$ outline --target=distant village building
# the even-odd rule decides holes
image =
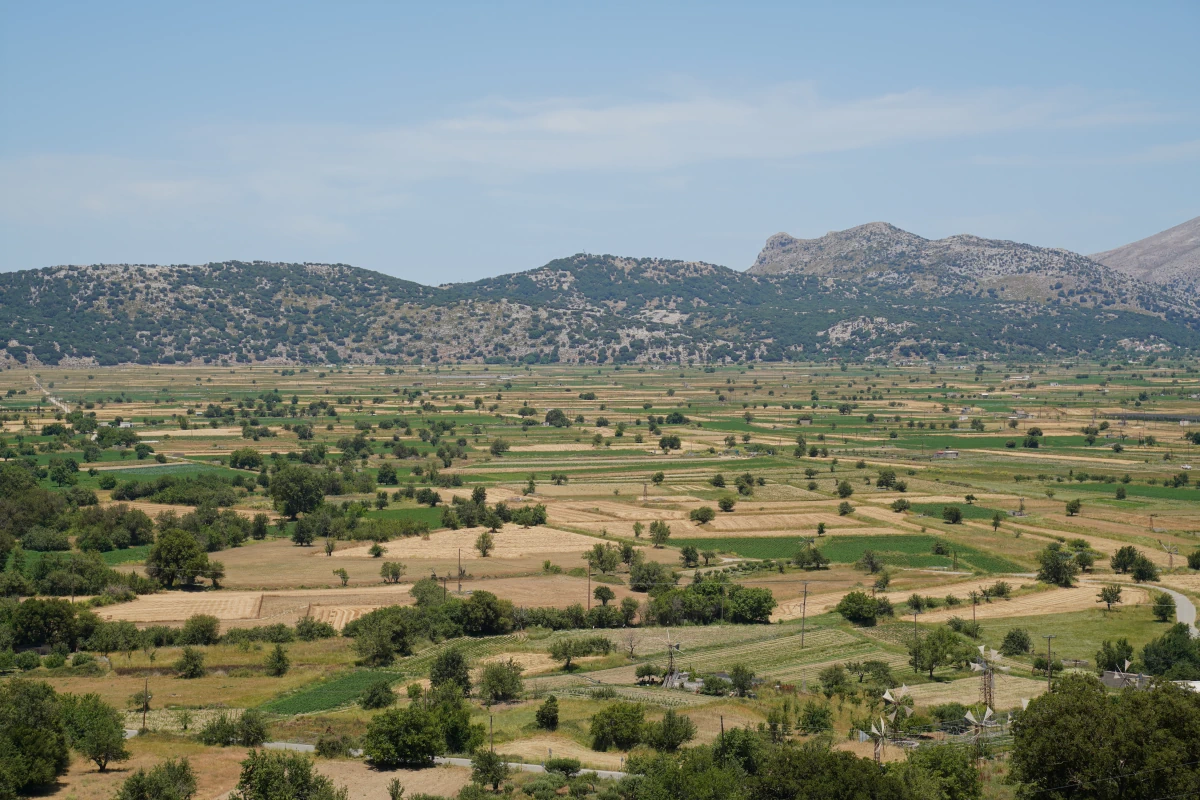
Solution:
[[[940,459],[957,459],[959,456],[959,450],[946,449],[944,450],[938,450],[933,456],[933,458]]]

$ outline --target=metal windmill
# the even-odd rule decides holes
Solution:
[[[900,711],[904,711],[906,717],[911,717],[914,712],[912,705],[912,700],[909,696],[909,691],[906,685],[902,686],[894,690],[886,690],[881,697],[885,703],[885,708],[890,709],[887,715],[888,720],[894,724]]]
[[[995,675],[997,670],[1007,673],[1011,668],[1000,663],[1001,655],[998,651],[988,648],[984,645],[979,645],[979,657],[970,664],[972,670],[980,673],[981,682],[980,691],[980,701],[990,713],[995,704]]]
[[[1173,557],[1178,554],[1179,550],[1177,545],[1167,545],[1158,539],[1158,543],[1163,550],[1168,554],[1169,560],[1169,569],[1173,569]]]
[[[880,717],[877,723],[873,721],[871,725],[870,734],[874,747],[873,756],[876,764],[881,764],[887,739],[887,727],[884,718]]]
[[[667,655],[668,659],[667,674],[663,684],[667,688],[675,688],[678,678],[676,660],[675,656],[681,649],[680,643],[671,643],[670,634],[668,630],[667,635]]]
[[[1123,670],[1120,674],[1121,688],[1139,688],[1142,677],[1141,673],[1135,674],[1131,674],[1129,670],[1132,664],[1128,659],[1125,659]]]
[[[972,727],[971,742],[978,748],[983,746],[986,742],[986,737],[987,729],[997,724],[992,719],[994,713],[991,707],[986,707],[982,717],[977,718],[970,709],[965,715],[966,720]]]

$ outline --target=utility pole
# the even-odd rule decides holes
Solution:
[[[1052,667],[1051,666],[1051,640],[1057,636],[1052,634],[1043,636],[1047,639],[1047,662],[1046,666],[1047,676],[1047,691],[1051,690]]]
[[[494,753],[494,716],[489,712],[489,726],[490,748],[491,752]]]
[[[458,550],[458,594],[461,595],[462,593],[462,579],[463,571],[461,565],[461,547]]]
[[[587,609],[590,613],[592,595],[590,586],[591,582],[591,570],[589,565],[587,576]]]
[[[146,721],[149,703],[148,682],[148,677],[144,677],[143,707],[142,709],[143,713],[143,719],[142,730],[146,731]]]
[[[802,611],[801,639],[800,646],[802,650],[804,647],[805,636],[806,614],[807,588],[809,582],[803,581],[803,588]]]

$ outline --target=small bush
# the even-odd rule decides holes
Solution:
[[[535,720],[538,727],[545,730],[553,731],[557,729],[559,721],[559,711],[557,699],[551,694],[535,712]]]
[[[220,638],[219,628],[220,624],[218,619],[212,615],[197,614],[189,618],[185,623],[178,636],[178,643],[182,645],[209,645],[216,644]]]
[[[325,622],[318,621],[310,617],[305,617],[298,621],[295,628],[296,636],[303,641],[314,641],[319,639],[332,638],[337,635],[336,629],[331,625]]]
[[[340,735],[329,733],[323,733],[318,737],[315,747],[316,755],[323,758],[344,758],[350,756],[354,747],[354,743],[352,739],[344,734]]]
[[[184,647],[175,666],[178,677],[186,679],[202,678],[206,673],[204,653],[191,647]]]
[[[1015,628],[1009,630],[1005,635],[1000,648],[1000,652],[1004,655],[1008,657],[1028,654],[1032,649],[1032,640],[1028,631],[1022,628]]]
[[[1152,608],[1155,618],[1161,622],[1169,622],[1174,620],[1176,612],[1176,605],[1175,601],[1171,595],[1164,593],[1159,593],[1155,598]]]
[[[211,746],[228,746],[235,743],[237,735],[237,727],[235,722],[227,713],[222,712],[207,723],[202,727],[197,737],[201,743]]]
[[[388,680],[384,679],[371,685],[363,692],[358,701],[361,707],[368,710],[375,710],[389,707],[395,703],[396,696]]]
[[[41,660],[37,653],[33,651],[24,651],[15,655],[14,664],[19,670],[26,671],[36,669],[41,666]]]
[[[547,772],[559,773],[569,778],[575,776],[580,772],[582,765],[579,759],[564,757],[556,757],[547,760],[544,765]]]

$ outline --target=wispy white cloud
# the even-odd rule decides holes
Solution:
[[[787,161],[860,150],[1008,132],[1119,125],[1155,119],[1143,108],[1099,100],[1083,93],[994,90],[956,94],[919,90],[841,101],[825,99],[810,84],[790,84],[742,95],[700,92],[636,102],[554,99],[525,103],[492,99],[462,113],[417,124],[369,127],[348,125],[250,126],[189,131],[171,144],[168,158],[46,153],[0,160],[0,183],[8,187],[0,201],[0,217],[33,222],[66,211],[94,218],[145,216],[148,220],[186,212],[217,216],[258,213],[264,225],[334,237],[347,234],[345,216],[397,210],[416,201],[422,181],[458,178],[490,185],[527,176],[605,172],[665,173],[692,165],[721,161]]]
[[[1078,155],[1070,154],[1051,157],[1026,153],[1005,155],[984,155],[972,157],[970,163],[980,166],[1024,168],[1059,167],[1090,167],[1144,165],[1182,163],[1200,160],[1200,139],[1156,145],[1129,152]]]

